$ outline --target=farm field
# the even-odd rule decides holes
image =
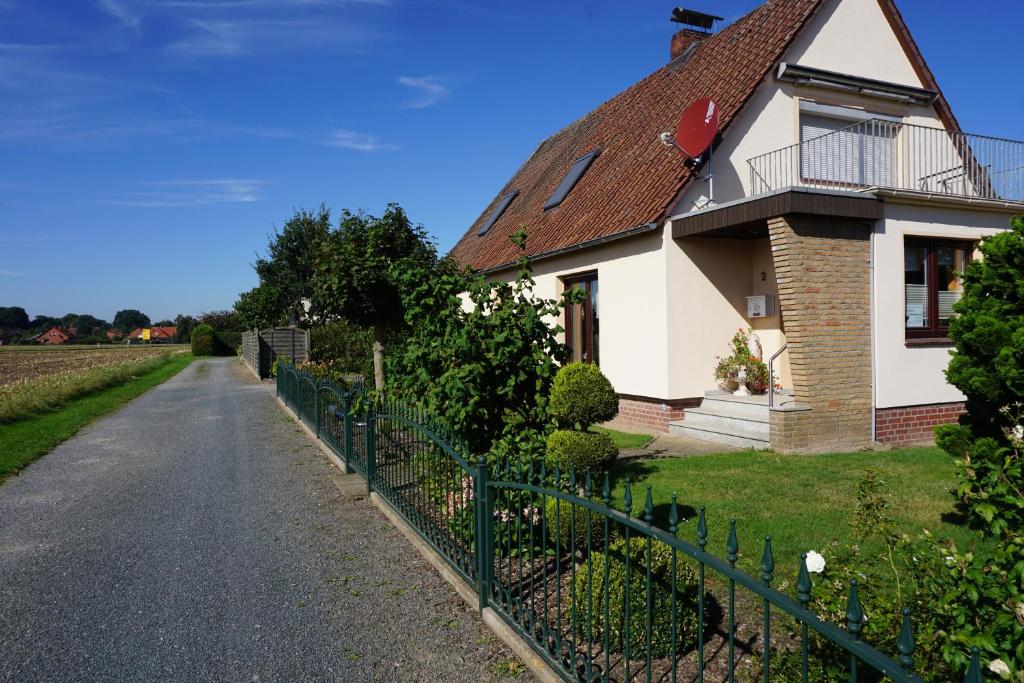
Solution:
[[[32,380],[44,376],[116,365],[159,356],[170,351],[185,349],[187,345],[166,345],[128,346],[122,345],[90,346],[24,347],[18,346],[0,347],[0,387],[11,384]]]

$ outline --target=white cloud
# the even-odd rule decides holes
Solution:
[[[124,4],[119,0],[97,0],[99,7],[106,13],[117,20],[125,26],[134,30],[138,30],[141,24],[141,20],[139,16],[128,10]]]
[[[406,103],[405,106],[411,108],[427,108],[435,105],[447,96],[450,92],[448,88],[441,84],[435,76],[428,76],[414,77],[404,76],[397,79],[397,83],[411,88],[419,94],[416,98]]]
[[[186,179],[138,183],[143,189],[127,191],[114,198],[98,200],[99,203],[120,206],[155,208],[182,208],[231,203],[250,203],[260,201],[259,190],[268,180],[224,178],[222,179]]]
[[[377,136],[345,129],[336,129],[329,134],[323,144],[330,146],[365,152],[392,151],[399,149],[397,145],[382,142]]]

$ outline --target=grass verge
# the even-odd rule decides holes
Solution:
[[[141,375],[130,378],[116,386],[106,388],[87,396],[79,398],[56,411],[10,424],[0,424],[0,481],[17,472],[73,435],[83,427],[98,418],[111,412],[124,404],[174,376],[192,361],[192,356],[187,354],[177,354]]]
[[[647,434],[629,433],[597,426],[595,426],[590,429],[596,432],[608,434],[612,439],[616,447],[620,449],[630,449],[641,448],[645,446],[653,440],[654,436]]]
[[[770,533],[777,566],[796,567],[800,553],[813,549],[821,551],[829,542],[853,540],[849,521],[856,507],[857,486],[868,467],[877,471],[885,484],[883,491],[889,502],[889,512],[900,530],[914,537],[925,527],[935,534],[952,538],[964,550],[982,541],[979,533],[963,525],[950,490],[957,482],[952,458],[935,447],[844,454],[792,455],[750,451],[669,459],[617,461],[612,470],[614,485],[613,506],[621,508],[626,476],[630,482],[635,511],[643,506],[647,485],[652,486],[656,524],[666,528],[672,493],[677,491],[680,513],[688,522],[680,525],[679,536],[692,542],[696,537],[696,517],[699,506],[705,504],[709,534],[707,550],[724,558],[730,517],[736,519],[741,551],[740,563],[748,572],[757,568],[766,538]],[[869,540],[862,545],[866,553],[882,552],[881,543]]]

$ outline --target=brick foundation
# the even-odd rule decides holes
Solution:
[[[672,399],[668,400],[639,396],[619,395],[619,414],[617,419],[637,426],[654,429],[660,432],[668,432],[670,422],[684,419],[684,408],[700,406],[701,398]]]
[[[934,428],[939,425],[955,423],[964,410],[964,404],[960,402],[876,409],[876,441],[894,445],[928,444],[934,442]]]

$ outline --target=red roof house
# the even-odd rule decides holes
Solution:
[[[75,331],[58,325],[54,325],[36,337],[36,341],[41,344],[54,345],[64,344],[74,339],[75,335]]]

